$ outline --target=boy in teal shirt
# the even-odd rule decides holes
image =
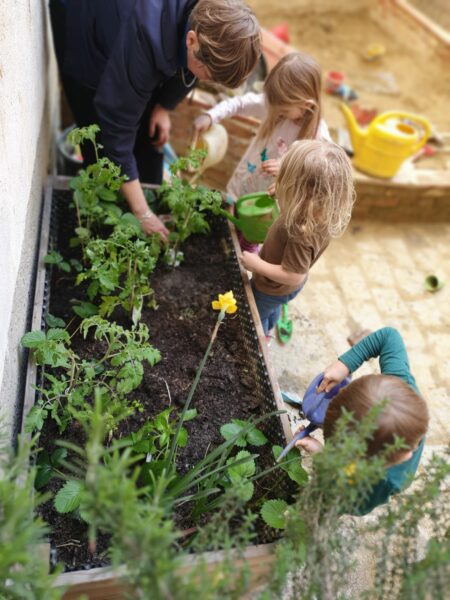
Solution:
[[[324,436],[325,440],[331,436],[336,422],[342,414],[342,407],[353,413],[356,420],[362,420],[371,408],[386,400],[386,406],[379,415],[377,426],[373,436],[368,442],[367,456],[374,456],[386,446],[394,442],[395,437],[401,437],[407,447],[390,455],[384,478],[374,486],[368,498],[358,507],[357,514],[362,515],[369,513],[377,506],[387,502],[390,496],[399,492],[409,485],[416,471],[422,454],[429,418],[427,406],[418,389],[414,378],[410,371],[407,353],[401,336],[395,329],[388,327],[379,330],[365,337],[324,371],[324,377],[317,391],[328,391],[356,370],[366,361],[371,358],[379,357],[381,374],[364,376],[353,381],[338,394],[329,405],[324,422]],[[311,453],[319,452],[323,446],[317,439],[307,436],[295,444]]]

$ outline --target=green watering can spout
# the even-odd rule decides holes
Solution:
[[[279,210],[276,201],[266,192],[245,195],[239,198],[236,204],[236,209],[237,217],[222,209],[219,213],[227,218],[241,231],[248,242],[255,243],[263,243],[270,227],[279,215]]]

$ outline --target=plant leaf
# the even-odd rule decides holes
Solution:
[[[255,474],[256,468],[255,461],[251,457],[251,453],[245,450],[241,450],[235,457],[228,459],[227,464],[232,464],[232,463],[243,459],[249,456],[249,460],[234,466],[230,466],[230,467],[227,471],[229,476],[233,483],[236,483],[242,479],[251,477]]]
[[[267,443],[269,441],[266,437],[262,432],[255,428],[252,428],[246,435],[248,443],[254,446],[261,446]]]
[[[66,324],[63,319],[57,317],[49,313],[45,316],[45,321],[47,325],[51,328],[65,328]]]
[[[244,427],[235,421],[234,419],[232,423],[228,423],[224,425],[220,428],[220,432],[224,439],[228,440],[232,438],[238,434]],[[237,438],[235,442],[236,446],[245,447],[247,443],[245,436],[242,436]]]
[[[47,339],[44,332],[39,330],[35,330],[27,333],[22,337],[21,342],[22,346],[29,348],[37,347]]]
[[[89,302],[81,302],[80,304],[73,307],[73,311],[79,316],[84,319],[98,314],[98,307],[93,304]]]
[[[63,487],[59,490],[54,499],[54,506],[59,513],[67,513],[72,512],[77,509],[80,505],[84,488],[84,486],[82,482],[75,480],[70,480],[65,483]]]
[[[48,411],[39,405],[34,405],[28,414],[25,420],[25,425],[24,429],[26,433],[31,433],[36,430],[41,430],[43,426],[45,418],[47,417]]]
[[[198,413],[196,408],[194,408],[186,411],[184,415],[183,422],[186,422],[192,420],[197,417],[197,415]]]
[[[278,529],[284,529],[286,526],[286,521],[284,513],[288,510],[289,506],[284,500],[275,499],[266,501],[263,505],[260,512],[261,516],[265,522],[267,524],[271,527]]]
[[[308,480],[308,476],[306,471],[301,465],[300,458],[296,450],[292,449],[280,463],[280,467],[287,473],[290,479],[301,485],[305,484]],[[281,446],[276,445],[272,447],[273,454],[276,460],[283,450]]]

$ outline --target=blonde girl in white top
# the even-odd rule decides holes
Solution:
[[[225,100],[197,118],[194,122],[194,128],[198,134],[205,131],[213,124],[234,115],[244,115],[258,118],[262,121],[258,132],[239,163],[227,185],[227,191],[233,201],[245,194],[268,190],[272,185],[279,171],[281,159],[294,141],[306,139],[330,139],[327,126],[321,117],[321,78],[320,67],[313,57],[301,52],[293,52],[282,58],[269,74],[264,84],[263,93],[251,93]]]

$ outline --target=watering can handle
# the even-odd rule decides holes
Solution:
[[[198,131],[194,131],[192,139],[190,146],[190,150],[194,150],[197,144],[199,136],[199,132]]]
[[[415,153],[423,146],[431,134],[431,124],[427,118],[411,113],[399,111],[388,111],[376,117],[372,123],[372,125],[380,124],[389,119],[396,118],[404,120],[408,120],[419,125],[424,129],[424,133],[414,146],[412,152]]]

